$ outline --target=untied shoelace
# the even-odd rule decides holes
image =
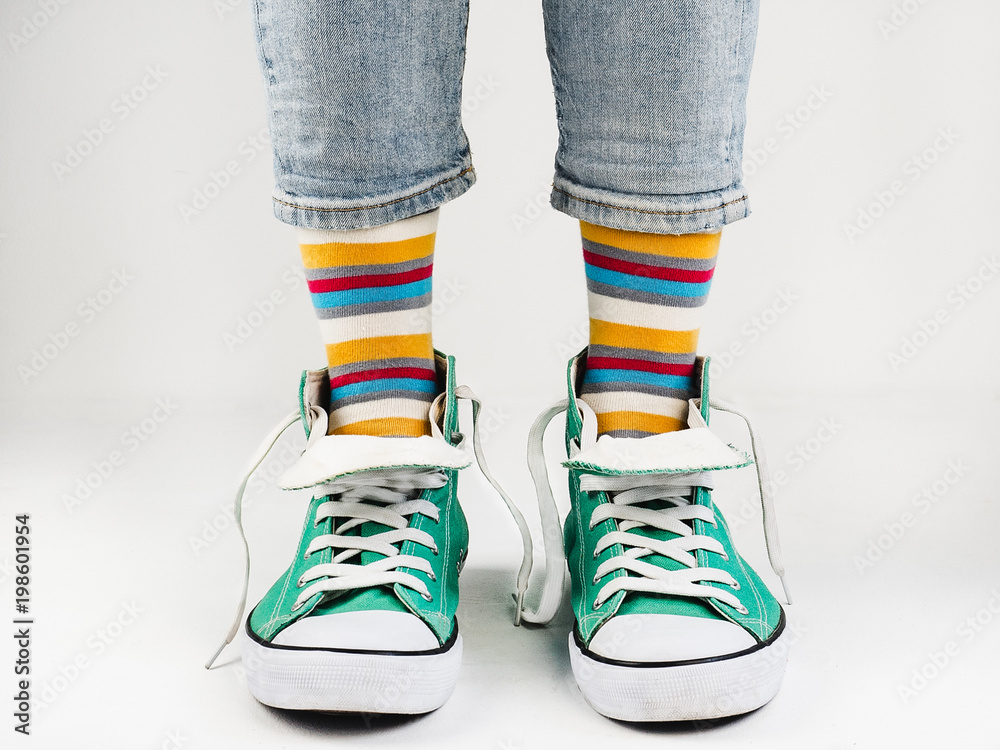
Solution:
[[[401,554],[398,545],[409,540],[434,548],[433,539],[426,532],[409,528],[409,516],[417,512],[437,520],[439,510],[432,502],[413,496],[423,489],[443,486],[448,479],[441,470],[430,467],[405,467],[370,470],[340,477],[313,487],[315,497],[327,496],[328,500],[318,505],[316,523],[327,518],[347,519],[328,534],[315,538],[306,552],[306,557],[322,549],[330,548],[336,551],[329,563],[313,565],[297,583],[302,589],[291,609],[296,610],[317,593],[361,588],[398,583],[416,591],[427,600],[431,596],[426,586],[417,576],[398,569],[405,567],[434,575],[428,563],[417,556]],[[234,620],[224,640],[204,666],[209,669],[223,650],[235,637],[243,620],[249,588],[250,550],[242,519],[243,498],[249,480],[284,432],[303,417],[297,409],[279,422],[257,449],[238,487],[234,502],[234,516],[244,548],[244,571],[241,595]],[[501,497],[518,526],[525,552],[517,578],[519,591],[526,589],[532,554],[530,531],[520,511],[490,472],[482,448],[478,421],[482,403],[469,386],[456,386],[454,397],[472,402],[474,455],[484,476]],[[328,414],[320,406],[311,405],[310,409],[311,427],[306,449],[326,434]],[[388,531],[364,537],[342,534],[366,521],[373,521],[391,527]],[[384,556],[366,565],[348,562],[364,550],[378,552]],[[431,427],[433,436],[445,439],[436,420],[432,415]],[[436,414],[444,394],[440,394],[431,406],[430,415]],[[455,432],[456,447],[462,448],[464,437]]]
[[[738,583],[724,570],[698,567],[694,551],[700,549],[725,554],[716,540],[703,535],[695,535],[689,522],[696,518],[715,525],[714,513],[709,508],[688,502],[696,486],[712,488],[711,471],[604,475],[584,473],[579,484],[582,492],[607,492],[611,501],[597,506],[589,522],[591,528],[604,520],[617,520],[617,530],[604,535],[596,544],[595,555],[617,543],[625,552],[608,559],[597,569],[594,583],[618,569],[628,571],[629,575],[613,577],[599,590],[594,609],[620,590],[702,597],[713,597],[743,612],[745,608],[734,594],[704,582],[718,582],[737,589]],[[547,623],[554,617],[564,594],[565,564],[561,521],[548,477],[543,448],[544,432],[553,418],[570,407],[565,398],[539,414],[529,433],[527,460],[536,489],[543,534],[545,569],[541,579],[541,593],[536,610],[528,609],[524,603],[532,562],[530,548],[526,546],[514,600],[518,603],[514,622]],[[752,423],[745,414],[724,402],[711,398],[710,407],[737,415],[747,424],[756,469],[766,547],[771,567],[781,582],[786,602],[791,603],[785,576],[765,455]],[[596,441],[596,415],[587,403],[578,401],[583,423],[582,441],[571,443],[571,457]],[[654,553],[673,559],[685,567],[679,570],[668,570],[640,559]],[[672,532],[677,536],[665,541],[631,532],[644,526]],[[700,421],[700,399],[691,399],[689,408],[697,410],[695,418]],[[637,507],[652,501],[665,501],[660,508]]]

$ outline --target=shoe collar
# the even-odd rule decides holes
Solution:
[[[301,378],[299,399],[301,416],[308,440],[305,452],[278,480],[278,486],[284,489],[301,489],[318,485],[349,474],[378,469],[409,468],[466,468],[472,461],[461,447],[465,439],[457,430],[457,411],[454,358],[435,351],[435,363],[441,392],[430,407],[433,435],[417,437],[382,437],[362,435],[326,435],[330,392],[328,369],[304,371]]]
[[[689,400],[688,429],[639,438],[617,438],[607,435],[597,438],[596,413],[578,396],[586,367],[587,348],[569,361],[567,376],[569,397],[568,401],[566,438],[569,460],[562,464],[568,468],[605,474],[672,473],[725,470],[749,465],[754,462],[749,455],[726,443],[708,429],[709,398],[709,358],[697,357],[695,364],[695,382],[701,396]]]

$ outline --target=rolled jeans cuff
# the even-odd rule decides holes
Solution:
[[[550,201],[553,208],[578,219],[605,227],[659,234],[686,234],[713,231],[750,215],[749,199],[741,181],[719,190],[698,193],[649,195],[623,194],[579,185],[557,174],[553,184]]]
[[[289,194],[276,186],[272,196],[274,216],[283,222],[302,228],[330,230],[348,230],[379,226],[430,211],[466,192],[476,182],[476,174],[469,158],[458,169],[440,174],[406,189],[371,197],[362,202],[312,198]]]

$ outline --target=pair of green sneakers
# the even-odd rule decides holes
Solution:
[[[242,536],[241,499],[249,477],[284,430],[302,420],[309,439],[304,453],[278,482],[285,489],[310,489],[313,493],[293,562],[243,622],[249,571],[248,546],[243,597],[229,636],[206,666],[239,634],[248,686],[258,701],[278,708],[415,715],[439,708],[455,689],[463,644],[455,617],[459,594],[458,580],[468,549],[468,526],[457,496],[457,472],[471,464],[458,422],[458,400],[473,402],[473,447],[481,469],[506,503],[521,532],[525,555],[517,579],[515,622],[547,623],[560,605],[567,562],[576,624],[568,639],[572,668],[585,698],[602,715],[628,721],[662,721],[716,718],[747,712],[767,703],[779,689],[787,655],[784,610],[733,546],[725,520],[711,499],[712,473],[751,464],[752,459],[709,432],[708,360],[698,359],[702,398],[691,400],[689,429],[640,439],[596,437],[596,417],[578,395],[586,362],[586,349],[569,362],[569,397],[538,417],[529,437],[529,465],[538,490],[546,559],[540,602],[534,611],[524,606],[532,560],[532,538],[518,509],[490,475],[481,450],[478,429],[479,402],[467,387],[456,385],[454,359],[436,352],[439,395],[430,408],[432,435],[416,439],[325,435],[329,382],[325,370],[303,373],[299,407],[264,441],[237,494],[236,520]],[[540,440],[550,419],[565,409],[571,507],[563,530],[548,481]],[[769,555],[776,573],[782,575],[763,457],[755,445]]]

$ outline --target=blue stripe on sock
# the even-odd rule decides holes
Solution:
[[[381,391],[399,390],[406,391],[418,391],[433,394],[436,390],[436,382],[429,380],[410,378],[385,378],[359,382],[331,389],[331,400],[336,401],[350,396]]]
[[[647,372],[637,370],[615,369],[587,369],[584,375],[584,382],[597,383],[623,382],[628,383],[639,383],[658,387],[689,391],[693,390],[693,379],[689,376],[682,376]]]
[[[420,296],[430,293],[432,288],[432,279],[429,278],[405,284],[381,287],[371,287],[331,292],[315,293],[311,294],[314,307],[321,308],[329,308],[362,303],[388,301]]]
[[[587,278],[600,283],[633,290],[665,295],[688,297],[701,297],[708,294],[711,281],[700,283],[681,282],[659,279],[655,279],[608,270],[589,264],[585,264]]]

